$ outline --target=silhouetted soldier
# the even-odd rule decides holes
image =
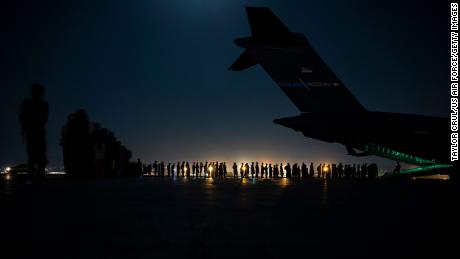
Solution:
[[[268,172],[269,178],[271,178],[273,177],[273,169],[272,164],[269,164],[268,170],[269,174]]]
[[[251,173],[251,177],[254,178],[255,171],[254,162],[251,162],[251,168],[250,166]]]
[[[44,87],[38,83],[31,86],[31,98],[23,100],[20,109],[20,116],[21,132],[26,144],[26,149],[28,157],[28,170],[30,175],[44,176],[45,170],[47,164],[46,149],[46,131],[45,126],[48,120],[48,103],[43,98],[45,91]]]
[[[259,176],[259,166],[258,162],[256,162],[255,169],[255,177],[258,178]]]
[[[280,165],[280,177],[283,178],[284,176],[284,167],[282,163]]]

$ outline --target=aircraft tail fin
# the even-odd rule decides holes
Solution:
[[[367,111],[345,86],[314,49],[306,37],[300,34],[292,33],[269,8],[259,7],[247,7],[247,13],[253,37],[237,39],[235,43],[246,50],[230,68],[230,70],[241,71],[258,63],[281,88],[301,112],[362,112]]]
[[[293,39],[293,35],[290,31],[281,21],[269,8],[257,7],[246,7],[249,22],[252,34],[252,37],[258,41],[269,42],[286,42]]]

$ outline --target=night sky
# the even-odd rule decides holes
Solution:
[[[349,157],[342,145],[322,142],[306,138],[300,133],[273,123],[273,119],[298,115],[298,110],[259,65],[241,73],[227,70],[243,50],[234,45],[233,39],[251,35],[244,6],[269,6],[292,31],[305,34],[320,55],[363,105],[369,110],[419,114],[449,117],[449,4],[393,1],[351,1],[299,1],[281,0],[259,1],[227,0],[126,0],[30,1],[17,0],[0,2],[0,73],[1,87],[0,167],[26,161],[25,147],[21,142],[18,117],[19,103],[28,96],[31,83],[40,81],[47,89],[46,98],[50,106],[47,141],[50,166],[61,166],[60,131],[69,113],[79,108],[86,109],[91,119],[114,131],[117,137],[143,161],[216,160],[337,162],[377,161],[381,167],[392,168],[395,162],[372,157],[367,159]]]

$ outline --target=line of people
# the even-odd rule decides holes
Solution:
[[[143,167],[139,167],[141,161],[131,162],[132,153],[116,137],[113,132],[106,128],[101,127],[99,123],[91,123],[85,110],[80,109],[75,112],[70,114],[67,121],[63,127],[61,133],[61,144],[63,152],[64,164],[66,175],[70,177],[107,177],[140,175]]]
[[[162,161],[155,161],[153,164],[143,165],[143,174],[146,175],[176,177],[200,177],[223,178],[229,177],[240,178],[312,178],[314,177],[328,179],[375,179],[378,175],[378,168],[375,163],[369,164],[338,164],[319,164],[316,168],[316,174],[313,162],[309,166],[305,163],[295,163],[291,166],[290,162],[283,166],[283,163],[277,164],[253,162],[249,165],[248,163],[241,163],[239,166],[235,161],[231,168],[231,172],[228,171],[226,162],[191,162],[185,161],[174,163],[168,163],[167,165]]]

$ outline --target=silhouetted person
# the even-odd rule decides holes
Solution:
[[[275,164],[274,167],[274,178],[278,178],[279,176],[279,168],[278,164]]]
[[[186,162],[185,168],[184,168],[186,172],[186,177],[190,177],[190,167],[189,162]]]
[[[332,164],[331,172],[332,176],[333,179],[337,179],[338,177],[338,171],[337,166],[336,164]]]
[[[138,157],[136,164],[136,174],[137,176],[142,175],[143,167],[143,165],[140,159]]]
[[[308,169],[305,163],[302,163],[301,168],[301,170],[302,178],[306,178],[308,175]]]
[[[313,162],[311,162],[309,168],[309,173],[310,177],[314,177],[314,167]]]
[[[156,159],[153,164],[153,175],[156,175],[158,172],[158,163]]]
[[[44,174],[47,163],[46,150],[46,131],[45,126],[48,120],[48,103],[43,98],[45,91],[44,87],[38,83],[31,86],[31,98],[23,100],[20,109],[20,116],[21,132],[26,145],[26,149],[28,157],[28,171],[30,175],[34,175],[43,176]]]
[[[291,167],[289,163],[287,163],[287,165],[285,167],[286,174],[286,178],[291,178]]]
[[[61,144],[63,148],[64,162],[65,171],[68,176],[87,176],[89,172],[92,155],[91,154],[90,137],[89,122],[87,114],[84,110],[81,109],[70,115],[69,114],[68,120],[62,129],[62,133]],[[106,150],[110,151],[109,146]],[[108,171],[105,168],[104,171]]]
[[[298,178],[300,174],[300,172],[299,172],[297,163],[295,163],[294,165],[293,163],[292,170],[292,177],[294,178]]]
[[[261,178],[264,178],[265,168],[265,166],[263,162],[261,164]]]
[[[338,166],[338,177],[339,179],[343,178],[344,171],[343,164],[340,162]]]
[[[182,161],[182,163],[180,167],[181,175],[183,177],[184,177],[185,163],[185,161]]]
[[[204,172],[204,176],[205,178],[209,176],[209,165],[207,161],[206,161],[204,165],[204,169],[203,167]]]
[[[234,162],[232,167],[233,171],[233,177],[236,178],[237,178],[238,172],[238,167],[236,163],[237,162]]]
[[[180,163],[178,160],[176,168],[176,176],[179,177],[180,171]]]
[[[329,179],[330,169],[329,164],[324,164],[322,168],[323,172],[323,177],[327,179]]]

